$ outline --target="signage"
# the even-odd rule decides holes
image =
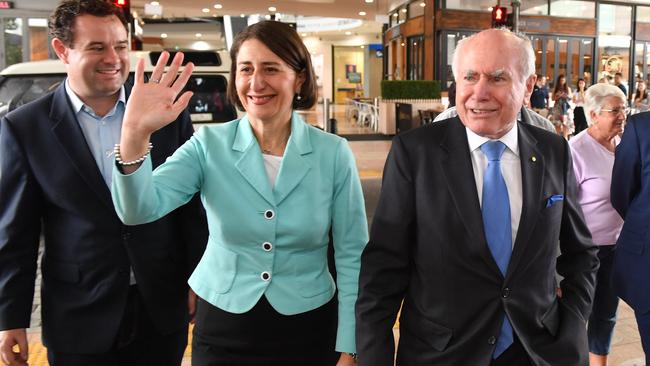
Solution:
[[[14,4],[13,1],[0,1],[0,9],[10,9],[14,8]]]

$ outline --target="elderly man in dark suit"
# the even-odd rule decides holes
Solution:
[[[593,295],[598,259],[576,198],[576,186],[568,144],[557,135],[533,126],[516,122],[518,112],[529,97],[535,82],[533,49],[529,41],[506,30],[490,29],[459,42],[453,62],[457,86],[458,116],[395,137],[385,168],[382,191],[372,226],[370,241],[363,253],[357,307],[357,348],[360,366],[387,366],[393,364],[394,351],[392,326],[402,302],[397,365],[487,366],[491,365],[586,366],[588,362],[586,324]],[[556,272],[564,277],[557,292]]]
[[[10,365],[24,365],[28,357],[25,328],[29,327],[40,235],[45,236],[42,263],[42,333],[50,364],[70,366],[179,365],[187,342],[187,330],[192,297],[186,281],[203,252],[208,237],[204,211],[197,199],[154,223],[130,227],[122,224],[114,210],[109,189],[114,158],[112,154],[114,143],[118,142],[124,109],[131,87],[124,84],[129,72],[127,27],[120,9],[105,0],[64,0],[50,18],[53,49],[66,66],[68,78],[56,91],[7,115],[1,122],[0,145],[0,303],[0,361]],[[193,134],[188,113],[153,136],[152,163],[156,166]],[[11,351],[16,344],[19,352]]]

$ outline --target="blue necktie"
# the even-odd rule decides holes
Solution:
[[[500,162],[501,156],[506,147],[501,141],[487,141],[480,148],[489,161],[483,179],[482,202],[482,213],[486,239],[493,257],[501,272],[505,277],[512,250],[512,240],[510,207],[507,187],[501,172],[501,166]],[[504,312],[504,319],[493,355],[494,360],[505,351],[513,342],[513,331],[510,323]]]

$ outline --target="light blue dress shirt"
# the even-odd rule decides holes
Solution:
[[[113,108],[103,117],[96,114],[91,107],[87,106],[72,90],[69,84],[69,80],[67,78],[65,84],[65,89],[70,101],[89,148],[108,187],[111,187],[112,172],[114,161],[114,145],[120,141],[121,127],[125,109],[126,100],[124,87],[122,86],[118,100]]]

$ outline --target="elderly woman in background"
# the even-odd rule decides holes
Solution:
[[[616,241],[623,225],[623,221],[610,202],[610,189],[616,146],[620,140],[619,135],[622,131],[628,110],[625,96],[619,88],[613,85],[599,83],[590,87],[586,93],[584,106],[589,125],[587,129],[578,134],[569,141],[572,152],[573,164],[578,186],[578,197],[594,242],[599,248],[600,267],[598,271],[595,294],[592,312],[588,322],[588,337],[590,353],[590,366],[606,366],[617,313],[618,299],[612,285],[611,274]]]
[[[152,173],[149,138],[152,132],[165,126],[188,104],[189,92],[179,95],[191,72],[191,64],[175,79],[183,56],[176,57],[167,73],[163,73],[167,52],[156,66],[148,83],[143,80],[142,63],[138,64],[135,86],[126,108],[120,146],[116,148],[117,167],[113,176],[113,199],[117,212],[125,223],[135,225],[154,220],[177,208],[198,192],[206,209],[210,236],[205,253],[188,282],[199,298],[192,344],[192,364],[196,366],[251,366],[255,365],[312,366],[349,366],[355,363],[355,314],[361,251],[369,239],[363,197],[354,157],[346,141],[306,124],[294,110],[312,108],[317,98],[316,80],[308,51],[297,33],[287,23],[264,21],[247,27],[236,36],[230,52],[232,62],[229,89],[231,102],[246,111],[246,117],[226,123],[202,128],[172,156]],[[335,252],[336,284],[329,271],[327,255],[331,235]]]

